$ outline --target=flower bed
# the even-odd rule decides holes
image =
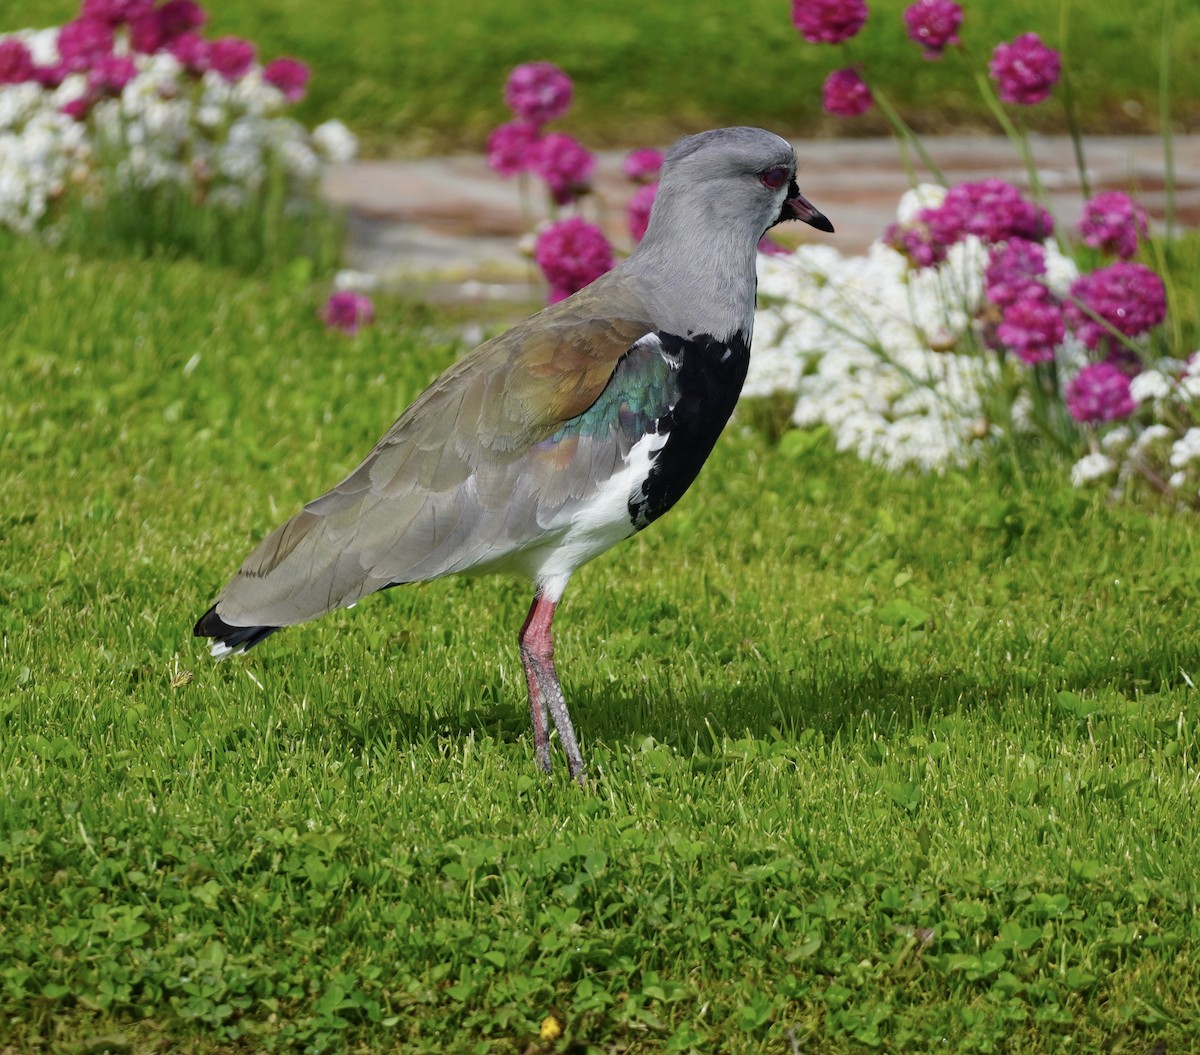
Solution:
[[[1032,32],[996,45],[987,64],[974,62],[959,37],[964,12],[951,0],[917,0],[904,14],[908,34],[932,62],[953,50],[972,68],[976,84],[1029,169],[1029,192],[997,179],[919,188],[902,200],[896,221],[862,257],[846,257],[827,247],[803,247],[792,256],[760,259],[761,309],[746,396],[793,393],[796,425],[829,427],[839,447],[894,468],[942,469],[1006,447],[1017,433],[1037,433],[1075,459],[1071,478],[1079,485],[1107,482],[1123,492],[1146,487],[1186,506],[1200,506],[1200,431],[1196,427],[1200,354],[1169,347],[1163,325],[1167,317],[1167,285],[1152,264],[1165,258],[1149,251],[1147,213],[1120,190],[1089,195],[1082,143],[1076,140],[1086,204],[1077,230],[1058,229],[1041,203],[1041,185],[1021,123],[1021,109],[1046,101],[1064,75],[1062,57]],[[869,72],[854,61],[828,75],[823,98],[828,112],[852,118],[878,104],[892,122],[903,150],[915,152],[935,178],[942,175],[917,138],[869,82]],[[809,43],[842,45],[853,61],[853,39],[869,21],[864,0],[793,0],[793,20]]]
[[[84,0],[79,16],[61,27],[19,31],[0,38],[0,225],[21,234],[41,232],[59,236],[73,208],[111,207],[125,197],[171,197],[228,213],[266,205],[283,212],[312,207],[322,161],[350,159],[357,149],[354,137],[340,122],[330,121],[310,131],[286,115],[289,106],[303,97],[310,72],[302,62],[284,57],[261,64],[253,44],[235,37],[204,38],[205,12],[191,0]]]

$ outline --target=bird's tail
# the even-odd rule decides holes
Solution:
[[[281,628],[277,626],[233,626],[225,622],[217,612],[215,603],[195,624],[194,636],[212,638],[211,653],[214,658],[221,659],[229,655],[244,652]]]

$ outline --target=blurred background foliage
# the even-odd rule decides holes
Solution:
[[[506,73],[519,62],[548,59],[568,72],[577,86],[576,102],[565,124],[593,147],[668,142],[680,134],[727,123],[760,124],[792,136],[879,134],[888,131],[878,111],[852,122],[828,118],[820,110],[820,85],[831,68],[861,62],[872,85],[886,93],[918,131],[931,133],[993,128],[962,55],[927,63],[905,33],[901,15],[908,0],[871,0],[868,24],[847,50],[806,44],[793,27],[788,0],[665,0],[582,0],[567,6],[556,0],[455,0],[432,4],[381,0],[253,0],[244,4],[211,4],[208,36],[239,35],[254,41],[264,59],[291,54],[314,66],[310,94],[296,114],[307,123],[338,116],[360,134],[365,154],[379,156],[480,150],[490,128],[509,117],[500,96]],[[967,3],[962,38],[975,63],[985,64],[995,44],[1032,29],[1057,48],[1064,45],[1081,126],[1089,133],[1157,132],[1165,19],[1172,119],[1177,132],[1200,129],[1200,3],[1129,4],[1123,0],[1012,0],[1004,4]],[[47,26],[70,19],[78,9],[77,0],[0,0],[0,30]],[[1052,100],[1025,115],[1034,130],[1063,131],[1063,106]]]

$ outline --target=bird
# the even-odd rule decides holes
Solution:
[[[454,574],[514,573],[532,581],[533,600],[518,635],[538,767],[551,773],[550,722],[554,724],[572,779],[586,783],[584,762],[554,662],[552,620],[575,570],[664,515],[693,483],[734,409],[748,370],[756,297],[756,252],[761,237],[780,221],[799,220],[828,233],[834,226],[799,192],[794,148],[783,138],[760,128],[730,126],[687,136],[666,153],[647,231],[632,253],[592,283],[478,346],[435,379],[346,477],[260,541],[194,628],[217,659],[247,650],[278,630],[354,604],[379,590]]]

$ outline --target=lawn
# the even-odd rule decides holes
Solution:
[[[540,59],[558,62],[575,80],[578,98],[565,126],[593,147],[668,143],[681,133],[727,124],[759,124],[789,135],[885,133],[888,128],[877,113],[849,122],[823,116],[820,85],[831,68],[862,61],[872,82],[923,132],[995,127],[960,57],[925,63],[904,31],[901,15],[909,0],[871,0],[868,24],[848,54],[840,48],[805,44],[791,23],[788,0],[698,0],[664,3],[618,0],[566,7],[556,0],[463,0],[439,4],[359,0],[353,5],[305,0],[257,0],[242,4],[209,4],[211,35],[238,34],[255,41],[265,59],[288,53],[311,63],[317,72],[299,116],[309,122],[338,116],[356,130],[370,154],[480,150],[490,128],[508,117],[500,95],[506,74],[517,63]],[[1066,44],[1081,124],[1094,134],[1157,130],[1163,10],[1172,7],[1168,49],[1173,112],[1181,130],[1200,130],[1200,5],[1172,0],[1136,6],[1119,0],[1061,1],[1013,0],[1003,4],[968,3],[962,40],[983,63],[996,43],[1033,29],[1057,47]],[[78,11],[78,0],[0,0],[0,29],[59,24]],[[1062,108],[1048,103],[1028,115],[1033,127],[1062,131]]]
[[[744,402],[693,491],[661,522],[579,572],[557,621],[557,661],[590,769],[586,788],[536,769],[515,636],[530,601],[529,585],[507,579],[453,580],[390,591],[217,665],[190,630],[255,540],[350,469],[399,412],[457,355],[478,317],[380,295],[375,325],[350,338],[321,325],[334,237],[324,215],[244,209],[233,222],[184,200],[185,227],[156,231],[180,210],[127,195],[90,220],[76,213],[57,248],[0,238],[0,955],[0,1055],[479,1052],[505,1055],[655,1053],[1070,1052],[1174,1055],[1200,1044],[1200,704],[1200,546],[1192,514],[1072,488],[1063,456],[1027,440],[971,469],[895,476],[837,453],[824,431],[780,430],[772,408]],[[844,56],[800,42],[783,2],[583,5],[481,0],[471,6],[259,0],[214,11],[210,33],[249,36],[265,58],[292,53],[316,67],[301,120],[345,119],[375,155],[477,148],[504,113],[499,90],[511,65],[540,57],[561,63],[577,84],[570,128],[593,145],[667,141],[680,131],[737,121],[820,135],[819,83]],[[1076,102],[1088,130],[1155,130],[1161,15],[1109,1],[1059,6],[1017,1],[969,15],[964,37],[977,54],[1027,28],[1070,37]],[[924,130],[980,126],[987,119],[956,59],[924,64],[900,30],[901,0],[885,0],[854,47],[900,110]],[[1177,2],[1168,45],[1175,116],[1183,129],[1200,121],[1200,10]],[[1171,347],[1194,348],[1200,239],[1171,246]],[[0,29],[62,21],[76,0],[0,0]],[[1033,127],[1058,128],[1059,108],[1030,111]]]
[[[1020,485],[993,468],[930,477],[892,476],[836,455],[818,433],[773,441],[735,421],[694,489],[668,518],[580,572],[559,619],[558,660],[594,780],[586,790],[535,769],[515,641],[529,589],[511,580],[449,581],[390,592],[318,623],[285,631],[247,657],[215,665],[190,630],[252,541],[343,473],[458,349],[451,320],[417,304],[381,301],[377,326],[350,340],[320,326],[318,290],[287,270],[257,278],[188,261],[100,259],[5,243],[0,318],[0,784],[0,1052],[726,1052],[989,1051],[1185,1052],[1200,1034],[1196,961],[1200,957],[1197,697],[1200,546],[1192,519],[1073,491],[1060,463],[1032,451]]]

